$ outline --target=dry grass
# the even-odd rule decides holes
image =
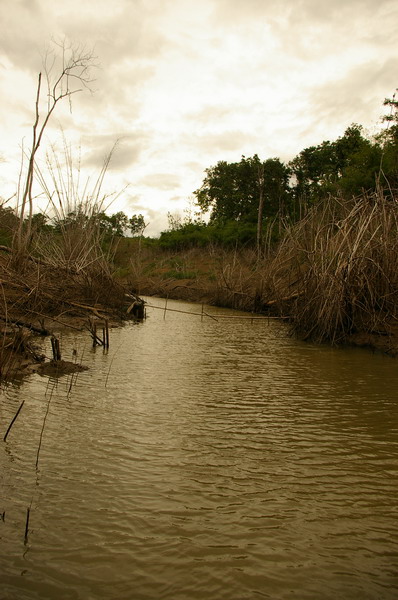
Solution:
[[[131,287],[137,294],[167,296],[172,298],[204,302],[215,305],[250,311],[254,310],[258,279],[256,253],[251,250],[226,250],[219,247],[212,246],[205,249],[201,248],[192,248],[188,250],[176,252],[168,251],[151,247],[142,249],[140,255],[136,254],[131,258],[128,270],[125,276]]]
[[[286,225],[282,240],[274,250],[269,246],[261,259],[251,250],[225,250],[218,248],[196,249],[172,254],[152,249],[134,261],[134,268],[130,269],[132,287],[144,294],[154,294],[209,303],[249,311],[269,312],[290,318],[294,332],[304,339],[334,344],[345,343],[355,334],[384,336],[386,341],[398,325],[398,199],[389,195],[389,199],[381,191],[372,195],[367,195],[348,201],[333,197],[311,209],[297,224]],[[181,263],[181,272],[196,272],[195,278],[172,277],[165,279],[164,275],[170,272],[172,261]]]
[[[0,332],[1,337],[0,352],[0,381],[6,379],[9,374],[17,370],[21,364],[37,359],[29,336],[32,326],[39,330],[58,328],[65,325],[80,328],[89,316],[106,317],[112,319],[127,317],[126,311],[128,304],[125,294],[126,289],[96,263],[78,271],[54,266],[32,256],[30,260],[30,267],[23,270],[15,270],[8,254],[0,253],[0,273],[3,298],[0,310]]]
[[[50,317],[60,321],[91,314],[102,316],[121,317],[128,305],[125,295],[125,287],[115,280],[110,256],[104,252],[102,235],[97,216],[101,212],[105,210],[109,197],[102,194],[101,188],[111,154],[106,159],[102,170],[90,190],[87,182],[81,191],[79,183],[79,169],[76,177],[71,155],[66,151],[65,160],[61,166],[55,153],[53,158],[55,164],[49,162],[50,184],[38,170],[37,176],[47,197],[52,216],[58,224],[57,232],[38,232],[30,238],[30,245],[23,253],[3,250],[0,256],[0,275],[3,299],[0,315],[7,328],[17,321],[44,328],[44,320]],[[9,370],[10,353],[6,349],[12,347],[12,332],[7,331],[7,340],[0,348],[0,369],[2,374]],[[14,345],[14,354],[18,354],[18,348]]]
[[[102,168],[92,184],[88,178],[82,185],[80,156],[75,164],[71,149],[64,140],[63,153],[59,154],[54,147],[52,153],[47,155],[47,175],[38,169],[36,170],[37,178],[48,201],[48,209],[58,229],[58,235],[42,233],[34,239],[34,252],[48,264],[77,273],[89,270],[104,272],[110,275],[109,265],[110,257],[103,252],[103,237],[97,216],[108,208],[118,194],[108,195],[102,192],[103,183],[114,149],[106,156]]]
[[[398,208],[396,200],[386,200],[380,192],[371,196],[366,195],[351,202],[344,202],[334,198],[315,208],[300,222],[288,230],[269,266],[266,279],[269,293],[279,300],[280,310],[284,310],[282,297],[296,298],[290,306],[295,331],[305,338],[321,342],[341,343],[351,334],[358,331],[385,331],[392,318],[396,319],[398,303],[398,274],[396,269],[398,254]]]

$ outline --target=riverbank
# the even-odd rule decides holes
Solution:
[[[189,246],[173,252],[158,246],[141,247],[126,267],[132,287],[137,293],[154,294],[179,299],[203,302],[250,312],[256,312],[289,318],[292,333],[302,340],[335,346],[354,345],[365,346],[394,356],[398,354],[397,328],[398,318],[398,273],[396,267],[398,252],[398,199],[386,195],[380,190],[375,193],[350,199],[328,198],[310,208],[300,221],[282,224],[278,242],[266,245],[258,252],[253,248],[208,244],[203,247]]]
[[[21,295],[21,287],[15,286],[15,281],[9,285],[3,280],[3,300],[7,307],[6,316],[0,324],[1,346],[1,378],[4,379],[37,371],[62,374],[82,368],[82,365],[60,361],[54,363],[53,356],[44,356],[40,337],[49,336],[59,337],[65,330],[87,331],[88,337],[93,322],[102,323],[106,320],[110,327],[118,327],[131,316],[126,311],[133,300],[126,296],[127,287],[125,283],[115,284],[119,295],[119,302],[117,306],[110,306],[94,301],[91,295],[88,299],[85,294],[64,283],[58,291],[56,303],[46,294],[42,295],[36,290],[34,303],[26,306]],[[295,294],[283,302],[259,298],[256,278],[247,272],[245,291],[236,292],[219,280],[200,271],[198,259],[196,263],[197,273],[196,278],[164,278],[161,273],[156,277],[153,272],[149,280],[142,280],[138,286],[132,286],[139,295],[156,296],[243,310],[276,316],[283,316],[295,335],[290,313],[294,313]],[[398,356],[398,322],[391,318],[382,329],[357,331],[348,336],[341,345],[362,347],[394,357]],[[25,292],[31,299],[33,289],[27,285]],[[262,306],[255,312],[253,308],[262,301]],[[243,282],[243,271],[239,270],[241,274]],[[246,308],[252,304],[252,310]],[[42,306],[45,298],[46,305]]]
[[[3,381],[12,376],[43,368],[43,364],[53,361],[56,357],[43,355],[40,339],[49,336],[57,339],[64,330],[87,331],[88,337],[96,323],[101,324],[106,322],[108,327],[115,327],[133,315],[127,312],[136,298],[129,293],[124,284],[115,280],[105,269],[84,270],[55,268],[43,261],[27,259],[26,264],[14,265],[7,250],[0,253],[1,293],[0,334],[0,376]],[[72,365],[57,360],[57,372],[66,372],[71,369]]]
[[[379,195],[339,203],[335,201],[318,205],[298,222],[286,226],[279,243],[267,248],[260,256],[253,248],[230,248],[221,245],[193,246],[173,252],[153,243],[146,244],[140,239],[121,239],[105,253],[98,238],[91,248],[80,251],[76,241],[86,242],[84,229],[70,239],[49,238],[41,247],[41,253],[31,253],[20,262],[7,248],[0,247],[0,270],[2,301],[1,377],[14,370],[24,369],[25,361],[40,361],[40,352],[30,344],[30,334],[53,335],[62,327],[82,328],[93,318],[117,324],[130,317],[134,299],[143,295],[153,295],[280,317],[288,321],[293,335],[303,340],[335,346],[356,345],[393,356],[398,356],[398,273],[396,269],[398,218],[397,204]],[[21,353],[24,360],[15,363],[14,357]],[[56,242],[56,252],[50,253],[47,249]]]
[[[284,317],[290,325],[292,333],[300,338],[327,344],[344,346],[351,345],[381,352],[393,357],[398,356],[398,321],[392,310],[379,310],[376,304],[372,310],[364,310],[354,287],[350,290],[352,300],[342,291],[334,301],[347,304],[341,310],[341,323],[337,321],[335,338],[318,340],[312,337],[310,327],[300,327],[300,315],[312,299],[309,288],[313,274],[308,266],[292,258],[292,252],[288,253],[285,262],[278,253],[258,261],[254,251],[248,250],[235,251],[194,248],[179,252],[162,251],[158,249],[144,248],[140,254],[134,254],[130,259],[130,268],[126,281],[137,294],[183,300],[245,311]],[[351,330],[338,329],[345,317],[344,309],[352,321]],[[320,317],[314,313],[314,322]],[[357,279],[359,273],[353,273]],[[352,284],[348,281],[346,287]]]

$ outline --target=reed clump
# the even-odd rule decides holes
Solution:
[[[283,300],[290,299],[289,309],[294,329],[301,337],[319,342],[344,343],[353,333],[364,332],[388,335],[397,318],[398,300],[398,211],[397,196],[390,194],[388,200],[383,192],[379,192],[347,201],[340,198],[330,198],[310,211],[300,222],[288,228],[283,239],[269,264],[265,278],[268,297],[275,296],[281,312],[286,310]]]
[[[105,243],[100,217],[107,206],[103,203],[110,198],[102,194],[101,187],[110,158],[106,160],[98,178],[90,190],[87,183],[81,191],[79,184],[79,177],[75,175],[71,155],[66,153],[66,159],[62,165],[57,161],[54,168],[49,162],[50,179],[45,179],[38,169],[37,176],[47,197],[52,226],[35,229],[34,225],[23,253],[11,243],[0,247],[0,283],[1,287],[0,328],[6,340],[0,348],[0,380],[10,369],[12,358],[24,353],[20,345],[9,344],[13,338],[9,331],[9,327],[44,332],[49,322],[52,328],[55,323],[75,327],[86,321],[88,316],[118,320],[128,317],[126,312],[129,302],[126,298],[126,287],[115,279],[110,240]],[[19,217],[14,217],[14,232],[9,231],[10,220],[8,212],[3,210],[0,214],[0,231],[5,230],[11,241],[21,228]]]

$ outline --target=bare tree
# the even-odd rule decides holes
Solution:
[[[258,210],[257,233],[257,249],[258,259],[261,259],[262,237],[263,218],[264,200],[264,186],[265,182],[264,175],[264,165],[262,162],[258,167],[257,178],[257,182],[259,190],[259,203]]]
[[[33,212],[33,200],[32,191],[35,168],[35,159],[43,137],[44,132],[56,107],[60,101],[67,98],[71,106],[71,99],[72,95],[86,89],[92,92],[93,79],[91,77],[92,68],[96,66],[96,58],[91,50],[87,50],[83,45],[69,43],[65,40],[61,43],[53,42],[53,47],[45,52],[43,60],[43,72],[39,73],[37,86],[35,106],[35,120],[33,126],[32,144],[28,156],[28,164],[26,176],[22,187],[19,217],[20,221],[17,236],[17,254],[27,249],[31,235],[31,228]],[[43,106],[42,100],[43,90],[43,78],[47,88],[47,99]],[[29,209],[26,228],[24,230],[24,219],[28,205]]]

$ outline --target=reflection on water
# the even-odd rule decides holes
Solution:
[[[357,349],[342,350],[303,344],[288,337],[285,325],[274,321],[206,320],[196,316],[149,309],[147,322],[111,331],[110,353],[91,349],[86,334],[63,337],[64,358],[76,350],[90,370],[58,381],[34,375],[21,386],[10,386],[1,397],[0,422],[2,434],[23,398],[26,404],[0,453],[1,466],[0,537],[2,598],[11,599],[105,599],[242,600],[255,598],[344,599],[395,599],[398,593],[397,510],[398,409],[396,395],[398,376],[396,360]],[[169,301],[168,307],[197,311],[192,305]],[[41,443],[38,469],[34,468],[44,419],[48,413]],[[24,545],[27,506],[31,506],[28,539]]]

